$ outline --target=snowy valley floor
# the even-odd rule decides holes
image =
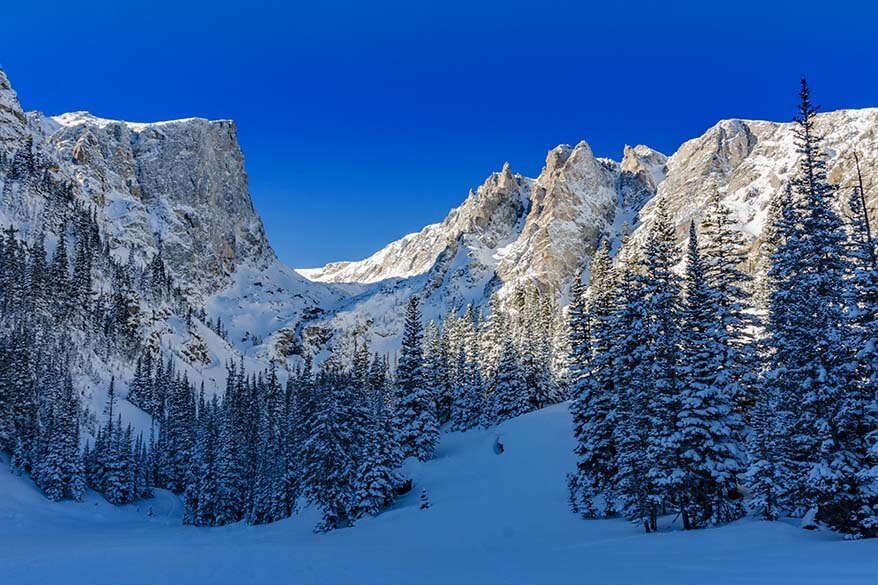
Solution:
[[[497,430],[445,435],[437,459],[411,470],[417,487],[391,510],[356,527],[318,536],[310,532],[318,516],[310,511],[283,522],[259,527],[240,525],[209,529],[180,526],[182,507],[178,499],[166,491],[139,505],[115,509],[91,492],[83,503],[49,503],[29,481],[11,475],[5,461],[0,464],[0,583],[7,585],[63,583],[67,585],[202,584],[414,584],[666,584],[878,584],[878,541],[848,542],[829,532],[808,532],[787,524],[745,520],[724,528],[687,533],[674,530],[647,536],[639,528],[621,520],[582,521],[567,511],[564,474],[573,467],[569,417],[564,404],[505,423]],[[427,487],[432,508],[419,510],[420,488]],[[505,452],[495,453],[496,436],[501,435]]]

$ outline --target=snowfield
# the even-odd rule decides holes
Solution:
[[[310,509],[290,519],[266,526],[235,525],[213,529],[181,526],[182,502],[174,495],[161,491],[151,500],[116,509],[92,491],[83,503],[50,503],[28,480],[10,474],[6,459],[0,465],[0,581],[5,585],[62,583],[95,585],[178,584],[407,584],[663,584],[874,584],[878,578],[878,541],[846,541],[829,531],[807,532],[789,523],[744,520],[727,527],[691,532],[678,531],[666,517],[664,532],[645,536],[640,528],[621,520],[583,521],[567,511],[565,473],[573,467],[572,440],[566,403],[512,420],[493,430],[445,434],[436,460],[408,468],[416,488],[379,517],[363,520],[355,527],[317,536],[311,530],[319,515]],[[420,490],[428,490],[430,509],[420,510]],[[498,437],[504,448],[498,453]]]

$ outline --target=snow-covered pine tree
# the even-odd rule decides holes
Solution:
[[[861,430],[863,407],[852,407],[852,403],[862,402],[850,383],[852,355],[845,342],[851,333],[847,310],[845,276],[850,271],[846,235],[841,219],[831,206],[835,190],[826,178],[825,159],[815,127],[816,108],[812,104],[807,84],[803,79],[795,134],[800,159],[798,171],[793,181],[793,208],[785,211],[788,226],[784,241],[772,257],[772,286],[768,331],[773,354],[767,379],[779,385],[785,411],[792,413],[789,436],[792,465],[788,490],[794,513],[814,509],[816,518],[845,533],[856,534],[859,530],[854,512],[872,497],[860,489],[861,472],[868,458]]]
[[[100,462],[101,473],[99,477],[99,483],[92,486],[103,494],[107,501],[115,505],[127,504],[133,500],[132,488],[133,472],[131,457],[132,446],[130,426],[123,429],[121,415],[118,415],[115,421],[109,420],[104,431],[104,438],[100,443],[96,442],[94,455]]]
[[[287,517],[287,498],[285,492],[285,466],[281,435],[284,429],[282,425],[283,409],[283,394],[277,377],[276,366],[272,363],[266,377],[257,383],[257,422],[255,452],[256,456],[255,475],[252,484],[247,513],[247,521],[252,524],[259,524],[271,522]],[[350,383],[361,383],[356,377]]]
[[[436,414],[438,424],[442,425],[450,420],[454,389],[450,379],[448,364],[447,348],[444,342],[444,334],[432,320],[425,329],[424,374],[426,383],[436,398]]]
[[[173,374],[174,378],[169,381],[169,393],[166,412],[161,428],[162,449],[160,455],[160,480],[163,487],[180,494],[185,490],[187,473],[193,450],[194,440],[193,434],[195,427],[195,396],[194,391],[186,378]],[[171,376],[171,372],[165,374]]]
[[[570,340],[569,321],[566,311],[556,305],[553,309],[550,324],[551,360],[550,369],[552,378],[551,382],[553,391],[552,402],[559,402],[569,398],[570,392],[570,379],[571,375],[570,366]]]
[[[451,408],[450,429],[457,431],[465,431],[476,427],[480,425],[484,416],[484,385],[480,367],[479,352],[478,325],[472,304],[467,309],[459,325],[459,331],[460,339],[457,364],[458,379]]]
[[[250,456],[248,424],[252,410],[248,411],[249,403],[245,386],[245,373],[233,364],[228,364],[227,381],[218,422],[219,430],[216,486],[218,503],[215,518],[216,523],[221,525],[236,522],[243,518],[245,510],[248,483],[250,476],[246,458]]]
[[[151,353],[147,351],[144,355],[138,357],[135,365],[135,369],[132,381],[129,385],[129,389],[128,400],[133,404],[152,414],[152,386],[150,377],[151,373]]]
[[[795,299],[784,291],[792,292],[789,280],[795,265],[802,261],[794,242],[798,238],[800,229],[791,185],[788,184],[771,199],[765,234],[765,240],[760,252],[763,256],[764,275],[758,283],[757,302],[765,315],[765,337],[760,342],[760,351],[765,357],[766,367],[757,385],[757,397],[751,421],[752,431],[748,439],[749,466],[746,475],[747,484],[753,495],[750,504],[751,509],[763,518],[772,520],[794,508],[793,479],[793,452],[790,440],[795,404],[788,399],[795,391],[795,382],[784,374],[790,362],[795,356],[794,341],[800,328]]]
[[[568,317],[569,325],[569,366],[570,370],[569,377],[572,399],[576,401],[579,388],[588,371],[589,365],[592,357],[591,346],[590,319],[586,308],[585,285],[583,281],[584,273],[574,278],[569,291]],[[574,412],[577,407],[575,403],[570,407]]]
[[[743,269],[747,260],[747,243],[732,210],[722,203],[718,189],[714,187],[700,226],[701,234],[699,238],[706,282],[716,297],[716,319],[722,326],[714,332],[724,338],[719,340],[724,350],[720,357],[721,381],[724,393],[732,396],[740,412],[746,417],[755,400],[756,373],[759,368],[757,363],[753,333],[756,323],[751,310],[752,298],[749,288],[752,279]]]
[[[535,286],[522,288],[515,302],[518,310],[517,323],[513,335],[517,341],[521,367],[528,391],[529,410],[537,410],[559,401],[560,397],[553,383],[551,351],[551,315],[553,310],[551,301]]]
[[[604,244],[596,253],[592,262],[588,288],[581,308],[577,306],[575,319],[571,319],[571,325],[584,330],[586,339],[574,337],[579,348],[575,359],[585,361],[576,367],[580,372],[571,390],[573,397],[571,408],[576,445],[574,449],[577,456],[577,480],[572,485],[571,499],[584,517],[610,516],[615,512],[614,497],[614,479],[617,473],[617,458],[614,431],[618,421],[617,416],[618,398],[616,394],[613,344],[618,333],[615,329],[615,274],[609,254],[609,244]],[[603,508],[598,512],[595,502],[597,496],[603,496]],[[584,327],[580,324],[583,319],[588,321]]]
[[[528,412],[529,408],[527,401],[527,387],[518,360],[518,356],[512,341],[508,335],[502,341],[502,352],[489,396],[491,424],[498,424]]]
[[[751,413],[747,448],[749,463],[744,479],[750,493],[749,508],[757,516],[766,520],[777,520],[787,507],[786,495],[788,490],[786,484],[790,476],[790,456],[787,430],[790,426],[790,413],[786,410],[777,385],[770,383],[760,385],[756,402]]]
[[[39,444],[39,400],[33,352],[34,346],[34,331],[23,320],[11,332],[7,349],[7,364],[9,368],[7,383],[12,395],[11,399],[13,428],[11,468],[18,473],[31,473],[37,460]]]
[[[45,438],[41,455],[33,471],[33,478],[49,499],[56,501],[67,499],[79,500],[83,496],[85,481],[81,453],[79,447],[79,405],[74,392],[72,380],[69,374],[63,376],[62,387],[52,396],[48,409],[47,418],[42,425]]]
[[[45,232],[41,230],[38,234],[32,249],[29,271],[29,282],[31,309],[35,317],[40,319],[48,317],[50,304],[49,295],[49,268],[47,260],[45,244]]]
[[[50,287],[53,292],[54,300],[53,304],[55,311],[54,317],[61,322],[68,322],[72,313],[72,302],[67,245],[66,224],[61,226],[58,240],[49,270]]]
[[[679,324],[679,309],[680,279],[673,269],[679,260],[675,240],[675,228],[668,213],[666,200],[659,197],[643,250],[642,300],[632,302],[642,305],[642,315],[645,320],[646,345],[644,358],[650,423],[648,455],[650,480],[654,487],[650,496],[657,509],[673,502],[681,488],[683,478],[679,472],[677,456],[680,438],[677,427],[680,408],[680,391],[678,375],[679,358],[678,353],[680,337]]]
[[[630,262],[619,267],[617,291],[618,303],[610,324],[619,335],[613,347],[613,370],[618,399],[617,410],[618,423],[614,431],[617,456],[614,483],[621,511],[626,518],[642,524],[647,532],[656,531],[658,508],[651,497],[655,490],[649,474],[651,467],[649,440],[653,427],[653,419],[650,415],[650,401],[655,397],[650,382],[651,370],[650,338],[647,330],[648,317],[644,300],[644,281],[634,270],[636,263]]]
[[[423,328],[418,297],[414,296],[409,300],[405,315],[405,321],[399,361],[396,375],[394,415],[394,426],[398,434],[398,441],[404,457],[415,457],[423,461],[430,459],[433,455],[438,441],[438,424],[435,411],[435,398],[431,390],[425,384],[422,367],[423,363]]]
[[[708,283],[709,269],[701,255],[694,222],[690,227],[685,279],[685,293],[682,311],[679,396],[679,414],[677,418],[678,450],[673,454],[677,468],[672,472],[681,474],[682,480],[676,495],[684,529],[688,529],[728,522],[740,518],[744,513],[737,487],[737,478],[743,471],[742,457],[743,449],[738,442],[741,425],[740,417],[733,411],[734,396],[728,383],[725,361],[731,353],[725,321],[719,317],[725,314],[726,291]]]
[[[495,292],[489,299],[489,313],[487,318],[483,320],[479,338],[480,347],[479,354],[483,375],[486,380],[492,380],[496,375],[506,339],[510,334],[510,330],[507,315],[498,296]]]
[[[878,537],[878,389],[878,305],[878,264],[870,230],[868,213],[864,206],[859,189],[855,189],[849,201],[851,214],[850,237],[852,254],[851,275],[848,279],[853,358],[851,375],[841,406],[842,416],[855,458],[861,461],[855,479],[850,482],[853,504],[850,533],[857,537]]]
[[[315,531],[322,532],[351,525],[354,521],[353,483],[356,471],[355,462],[348,453],[347,435],[342,406],[339,402],[343,397],[344,373],[335,361],[325,364],[316,381],[317,392],[313,422],[303,446],[302,469],[306,496],[311,504],[321,509],[323,516]]]
[[[300,402],[299,383],[302,375],[300,370],[291,374],[288,378],[284,390],[284,407],[281,436],[280,435],[283,467],[283,486],[285,515],[289,516],[295,513],[297,509],[297,504],[301,491],[300,431],[296,427],[299,415]]]
[[[402,480],[397,470],[402,460],[402,455],[395,440],[390,409],[380,394],[374,394],[371,399],[371,415],[365,444],[361,454],[356,476],[356,487],[353,496],[354,516],[359,517],[365,515],[375,515],[392,503],[396,495],[396,491]]]

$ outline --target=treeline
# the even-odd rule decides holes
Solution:
[[[801,159],[795,179],[773,201],[762,252],[768,275],[754,286],[741,268],[746,258],[745,244],[730,212],[713,193],[700,226],[691,226],[682,278],[673,270],[679,263],[674,227],[663,200],[659,199],[643,245],[625,244],[614,266],[605,247],[593,259],[588,288],[575,287],[570,310],[573,414],[578,469],[568,477],[572,509],[586,517],[624,516],[642,523],[647,532],[656,530],[659,514],[678,513],[685,530],[740,519],[748,510],[768,520],[787,514],[822,522],[851,537],[878,537],[878,404],[876,400],[878,269],[860,192],[851,194],[847,224],[834,209],[835,189],[827,182],[824,156],[814,128],[815,109],[804,81],[795,133]]]
[[[258,524],[290,517],[304,500],[324,513],[318,531],[353,525],[361,516],[378,514],[411,485],[400,473],[400,466],[407,456],[425,460],[433,457],[443,423],[460,430],[492,424],[562,398],[543,359],[522,357],[514,349],[511,332],[519,328],[523,346],[527,331],[535,342],[546,328],[530,326],[534,306],[547,318],[553,313],[534,290],[519,298],[517,324],[504,312],[497,311],[494,318],[480,325],[471,306],[460,317],[450,316],[443,328],[428,324],[426,339],[417,297],[408,303],[398,367],[392,375],[386,358],[370,352],[366,343],[358,343],[351,355],[333,354],[313,372],[309,361],[281,385],[274,367],[257,376],[248,375],[241,366],[230,366],[225,392],[208,397],[175,372],[171,361],[154,360],[148,353],[138,361],[128,399],[154,416],[155,424],[148,438],[134,435],[115,413],[116,394],[112,383],[105,413],[108,423],[99,429],[94,446],[86,445],[85,468],[88,485],[117,505],[149,496],[154,486],[182,494],[185,505],[184,522],[197,525],[218,525],[241,521]],[[493,375],[487,369],[491,336],[503,339]],[[549,339],[543,344],[531,342],[529,351],[549,351]]]
[[[391,503],[405,484],[397,471],[403,459],[391,406],[392,392],[386,360],[361,349],[352,367],[342,367],[338,358],[332,356],[312,375],[310,362],[282,385],[273,366],[264,375],[248,376],[242,366],[230,365],[224,393],[208,396],[174,371],[170,361],[151,370],[141,366],[139,383],[146,389],[155,423],[148,437],[134,434],[117,413],[115,385],[110,383],[105,414],[107,422],[98,429],[93,445],[87,442],[83,457],[86,483],[116,505],[151,496],[153,488],[163,488],[182,495],[185,504],[184,523],[196,525],[219,525],[242,521],[258,525],[292,516],[302,497],[323,511],[324,517],[319,530],[348,526],[364,515],[377,513]]]

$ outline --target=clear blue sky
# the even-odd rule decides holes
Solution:
[[[333,260],[362,258],[393,239],[440,219],[507,159],[515,170],[535,177],[552,145],[586,139],[598,155],[619,158],[624,144],[644,143],[668,153],[721,118],[740,117],[785,120],[792,116],[799,76],[808,74],[817,100],[826,108],[878,106],[878,61],[873,34],[878,11],[867,2],[788,2],[570,1],[363,2],[139,1],[4,2],[0,30],[0,60],[26,108],[52,113],[83,109],[104,117],[149,121],[192,116],[236,119],[249,171],[253,198],[279,256],[294,266],[314,266]]]

